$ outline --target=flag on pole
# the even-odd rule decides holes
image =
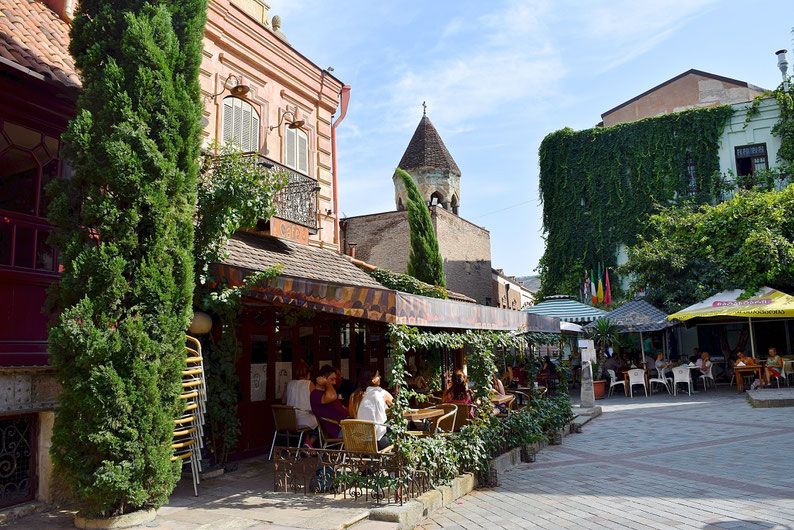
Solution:
[[[585,274],[584,289],[583,291],[584,295],[581,302],[585,302],[590,295],[590,282],[591,284],[590,273],[586,269]]]
[[[612,302],[610,282],[608,273],[608,269],[605,269],[605,289],[606,289],[604,297],[604,301],[608,309]]]
[[[591,300],[594,305],[598,303],[597,297],[596,286],[596,280],[592,270],[591,268],[591,275],[590,288]]]
[[[604,301],[604,294],[603,283],[600,277],[598,279],[597,298],[597,302],[600,303]]]

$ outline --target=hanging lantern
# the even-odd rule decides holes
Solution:
[[[208,333],[212,328],[213,323],[211,316],[204,312],[198,311],[195,313],[188,331],[194,335],[202,335]]]

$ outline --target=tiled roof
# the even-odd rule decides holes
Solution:
[[[79,87],[80,83],[73,60],[68,51],[69,41],[69,24],[60,18],[46,5],[35,0],[3,0],[0,6],[0,57],[71,87]]]
[[[451,170],[460,174],[459,168],[445,146],[437,131],[427,116],[423,116],[403,156],[398,165],[400,169],[408,170],[425,167]]]
[[[228,254],[225,264],[252,270],[261,270],[271,266],[280,265],[284,267],[282,275],[341,284],[386,289],[343,256],[331,250],[307,246],[297,243],[272,237],[243,233],[237,233],[229,240],[226,247]]]

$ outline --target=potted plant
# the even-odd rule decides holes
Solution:
[[[603,399],[606,392],[606,381],[604,377],[603,365],[605,361],[607,347],[615,345],[619,342],[618,328],[607,318],[601,318],[595,322],[594,326],[589,332],[589,336],[594,342],[597,348],[597,355],[598,363],[592,362],[594,394],[595,399]]]

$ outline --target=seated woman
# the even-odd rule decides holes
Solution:
[[[450,403],[458,403],[462,404],[473,405],[470,392],[468,388],[468,382],[464,373],[460,370],[456,370],[452,377],[451,383],[444,393],[442,399],[443,402]],[[469,405],[468,410],[470,420],[474,418],[474,407]]]
[[[497,397],[506,396],[507,394],[501,380],[498,378],[496,372],[492,376],[492,386],[491,390]],[[493,412],[495,415],[507,413],[507,404],[502,403],[494,406]]]
[[[537,377],[538,383],[551,388],[559,377],[557,367],[552,361],[548,355],[544,357],[543,363]]]
[[[393,404],[393,396],[387,391],[380,387],[381,378],[377,369],[364,369],[360,374],[357,388],[350,397],[350,415],[354,418],[374,422],[378,450],[382,450],[391,444],[387,434],[386,420],[388,408]]]
[[[768,349],[768,355],[766,365],[764,369],[765,382],[768,387],[771,383],[771,377],[781,377],[783,370],[783,361],[777,352],[776,348],[773,347]]]
[[[336,382],[336,373],[331,365],[326,365],[321,368],[319,373],[316,378],[315,387],[310,396],[311,409],[320,420],[329,437],[338,438],[341,432],[338,422],[349,417],[348,411],[339,400],[334,386]]]
[[[310,379],[309,367],[306,362],[302,360],[298,360],[295,364],[294,373],[295,379],[288,383],[281,399],[282,403],[300,409],[296,411],[297,423],[298,428],[309,428],[313,430],[317,428],[317,421],[315,415],[306,411],[311,410],[311,392],[315,390],[315,386]],[[307,436],[305,445],[311,448],[315,440],[315,435],[311,434]]]
[[[412,389],[419,393],[426,394],[430,392],[430,389],[425,379],[419,372],[415,365],[408,366],[408,371],[411,377],[406,380],[406,384]]]

